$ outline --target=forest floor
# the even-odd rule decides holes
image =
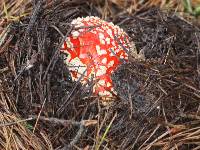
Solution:
[[[159,0],[139,1],[95,0],[59,0],[55,1],[49,0],[45,1],[17,0],[4,0],[0,5],[1,12],[0,17],[0,149],[32,149],[36,150],[51,149],[63,150],[72,149],[94,150],[105,149],[139,149],[143,150],[154,149],[200,149],[200,70],[199,66],[200,58],[200,24],[196,5],[200,4],[199,1],[192,1],[191,6],[177,1],[165,1]],[[136,59],[130,56],[129,61],[118,68],[112,76],[114,87],[118,94],[112,103],[102,105],[100,97],[93,95],[86,90],[86,86],[74,81],[70,80],[71,76],[59,50],[64,39],[62,35],[68,35],[71,30],[70,22],[76,17],[96,16],[113,23],[124,29],[134,44],[138,54],[142,54],[144,59]]]

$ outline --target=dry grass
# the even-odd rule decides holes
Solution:
[[[32,131],[32,126],[28,124],[27,125],[27,121],[33,120],[32,118],[24,119],[17,113],[17,109],[14,103],[15,99],[14,100],[11,93],[12,89],[8,88],[6,82],[2,81],[3,77],[8,70],[8,66],[4,66],[6,67],[2,70],[0,70],[1,71],[0,90],[0,109],[1,107],[0,116],[0,145],[0,149],[4,150],[9,149],[35,149],[39,150],[48,149],[52,149],[52,147],[50,142],[46,135],[41,131],[40,131],[35,134]]]
[[[23,17],[30,15],[30,14],[32,10],[32,1],[30,0],[1,0],[0,9],[1,10],[0,17],[2,19],[7,19],[5,20],[9,22],[12,21],[16,21]]]
[[[10,62],[0,70],[0,74],[1,78],[0,82],[0,106],[1,110],[0,115],[0,123],[1,121],[0,128],[1,128],[0,133],[0,149],[35,149],[39,150],[46,149],[52,149],[51,143],[45,134],[41,132],[34,134],[32,131],[32,126],[26,122],[32,120],[32,118],[24,119],[17,113],[17,109],[15,103],[15,99],[11,93],[12,89],[2,80],[5,75],[11,69],[13,74],[16,74],[14,65],[14,61]],[[10,33],[9,27],[11,23],[16,22],[30,14],[32,10],[32,4],[31,0],[17,0],[19,1],[13,0],[1,0],[0,5],[0,56],[6,49],[10,42],[10,40],[5,41],[7,36],[9,31]]]
[[[22,120],[21,117],[17,116],[15,112],[14,114],[8,113],[1,113],[0,116],[0,122],[1,120],[0,129],[1,127],[0,134],[0,149],[4,150],[9,149],[36,149],[34,150],[52,149],[51,142],[50,144],[49,140],[46,135],[42,134],[42,131],[40,134],[40,138],[39,138],[34,134],[32,132],[29,128],[30,128],[26,122],[27,121],[30,119]]]

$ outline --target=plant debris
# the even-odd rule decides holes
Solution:
[[[177,12],[164,12],[157,8],[153,7],[146,10],[141,10],[133,14],[126,12],[117,15],[111,14],[106,17],[102,13],[103,8],[95,2],[78,0],[68,1],[59,1],[48,3],[38,0],[33,6],[33,10],[31,15],[17,22],[10,24],[0,50],[0,89],[1,123],[0,127],[9,130],[12,134],[12,140],[23,143],[25,148],[40,149],[79,149],[156,149],[186,149],[199,148],[200,136],[199,104],[200,96],[199,71],[199,63],[200,35],[199,24],[182,18]],[[73,81],[67,67],[64,62],[65,56],[59,51],[65,39],[72,32],[71,22],[74,18],[90,16],[105,17],[107,21],[111,21],[118,25],[126,31],[135,45],[136,51],[132,51],[135,55],[130,54],[129,62],[121,65],[112,75],[114,87],[118,94],[114,101],[105,106],[101,104],[100,97],[92,95],[92,92],[87,89],[93,87],[93,82],[86,85]],[[0,133],[1,141],[7,141],[2,137],[5,137],[6,131]],[[5,149],[5,142],[0,142],[0,148]],[[27,143],[29,137],[35,140],[31,143]],[[141,54],[142,57],[135,58]],[[12,117],[13,113],[17,116]]]

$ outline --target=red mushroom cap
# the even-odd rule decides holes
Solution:
[[[94,81],[95,85],[94,86],[94,93],[103,96],[111,96],[114,91],[112,85],[111,75],[118,65],[122,63],[122,59],[128,61],[128,55],[125,49],[128,50],[130,47],[129,37],[127,35],[122,29],[112,23],[109,23],[97,17],[90,16],[90,17],[74,19],[71,24],[74,26],[74,30],[71,33],[66,39],[62,46],[61,51],[68,54],[66,62],[72,74],[73,79],[77,81],[82,76],[81,82],[86,83],[90,80]]]

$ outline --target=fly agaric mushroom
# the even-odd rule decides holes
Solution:
[[[91,16],[90,17],[74,19],[71,23],[74,28],[69,36],[65,40],[62,46],[61,51],[68,54],[66,62],[72,75],[72,78],[76,81],[80,80],[83,84],[88,83],[89,80],[94,82],[93,92],[101,96],[112,97],[114,92],[112,84],[111,75],[116,68],[125,60],[126,62],[128,59],[128,55],[126,51],[130,48],[130,44],[128,35],[120,28],[112,23],[107,22],[97,17]]]

